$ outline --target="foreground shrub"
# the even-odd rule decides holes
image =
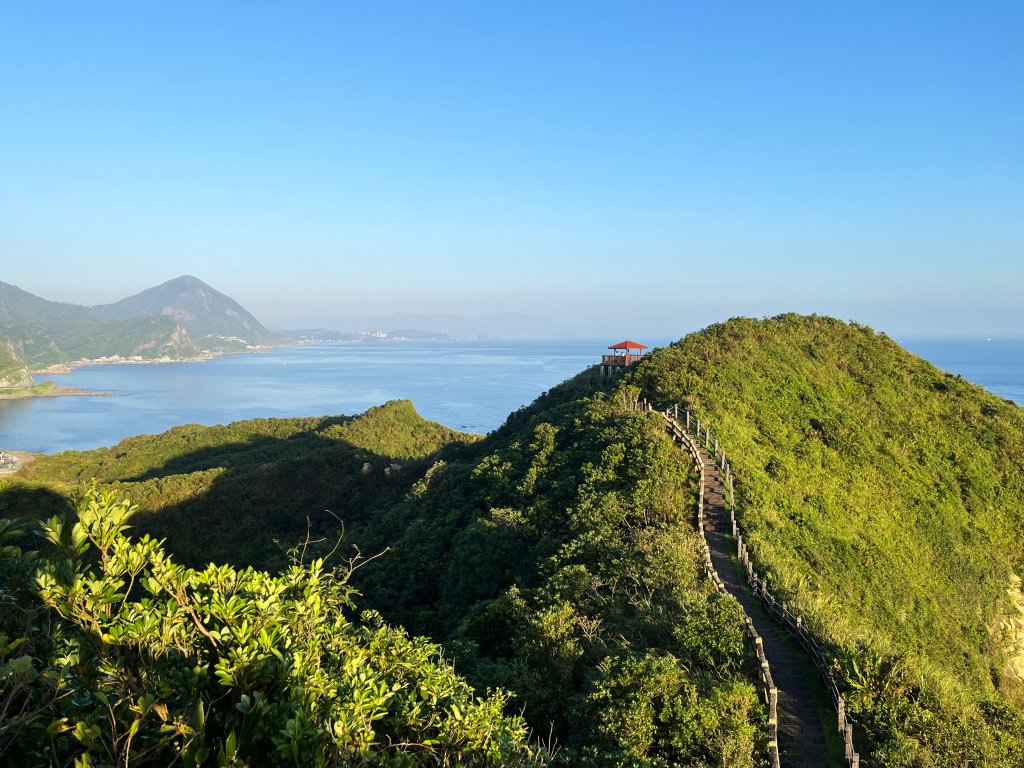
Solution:
[[[480,697],[439,657],[437,646],[386,626],[374,612],[353,619],[355,590],[346,583],[351,572],[326,569],[322,561],[294,564],[280,576],[213,565],[198,571],[175,564],[153,538],[131,540],[124,534],[135,507],[110,491],[92,489],[77,506],[75,520],[50,519],[42,531],[56,551],[42,557],[34,579],[40,601],[22,638],[11,641],[27,592],[11,582],[4,595],[4,635],[0,637],[0,695],[9,711],[21,714],[0,726],[0,753],[15,764],[102,765],[394,765],[542,765],[545,756],[530,748],[522,719],[503,715],[504,692]],[[4,551],[12,580],[33,556],[9,546]]]

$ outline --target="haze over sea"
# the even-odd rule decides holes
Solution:
[[[0,448],[48,453],[112,445],[131,435],[161,432],[183,423],[215,424],[250,418],[356,414],[392,399],[411,399],[424,417],[464,431],[486,433],[500,426],[510,412],[531,402],[544,391],[599,361],[602,345],[592,341],[479,341],[328,344],[277,348],[265,353],[228,356],[207,362],[154,365],[102,365],[85,367],[55,378],[62,386],[115,393],[113,397],[67,397],[0,401]],[[1024,339],[899,339],[904,346],[941,367],[1018,404],[1024,403]],[[653,346],[668,340],[644,339]]]

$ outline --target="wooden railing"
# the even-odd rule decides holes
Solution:
[[[621,367],[628,366],[641,360],[644,356],[640,354],[631,354],[619,355],[613,354],[611,355],[602,355],[602,365],[617,367]]]
[[[704,531],[705,512],[704,493],[706,470],[698,445],[700,437],[700,423],[696,423],[695,437],[667,412],[663,412],[669,432],[692,456],[699,472],[699,493],[697,509],[697,526],[705,571],[720,594],[728,595],[727,588],[714,567],[709,546]],[[778,690],[771,675],[770,666],[763,649],[763,640],[754,627],[752,620],[744,612],[744,634],[757,664],[762,693],[768,710],[768,744],[770,768],[780,768],[780,757],[778,747]],[[640,410],[652,410],[646,399],[639,402]],[[706,434],[705,439],[710,440],[710,435]]]
[[[724,585],[711,564],[710,550],[704,534],[703,497],[705,470],[698,446],[700,442],[721,470],[728,492],[728,503],[732,533],[737,545],[737,553],[752,591],[770,616],[798,642],[813,663],[837,713],[837,727],[844,744],[844,757],[847,768],[859,768],[860,760],[853,743],[853,721],[848,717],[845,700],[840,692],[830,665],[822,650],[820,642],[798,614],[771,593],[764,578],[757,573],[750,558],[742,527],[737,519],[733,478],[730,465],[717,439],[713,437],[708,426],[685,409],[680,420],[680,408],[676,405],[660,413],[665,418],[670,433],[685,446],[694,458],[699,470],[701,487],[698,508],[698,523],[706,570],[720,592],[725,592]],[[762,665],[761,677],[769,710],[769,750],[773,767],[778,765],[777,732],[777,691],[772,684],[768,663],[764,656],[761,640],[754,629],[750,618],[746,616],[747,636],[753,641],[758,660]],[[640,410],[653,410],[647,400],[640,400]]]

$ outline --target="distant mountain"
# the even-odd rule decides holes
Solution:
[[[207,340],[240,341],[248,345],[261,345],[275,342],[278,338],[269,331],[251,314],[235,301],[193,276],[182,276],[112,304],[93,307],[97,314],[117,321],[141,317],[169,317],[186,329],[192,338],[202,346],[207,346]]]
[[[7,360],[16,357],[33,370],[60,363],[108,358],[179,359],[199,356],[205,353],[240,351],[251,345],[268,343],[276,338],[241,306],[196,278],[182,277],[111,305],[92,307],[50,301],[0,281],[0,342],[6,350],[0,363],[5,369],[11,365]]]
[[[426,340],[435,341],[447,341],[452,339],[448,334],[439,332],[414,329],[399,329],[384,331],[341,331],[326,329],[300,329],[281,332],[283,336],[301,341],[318,342],[341,342]]]
[[[439,314],[423,315],[407,313],[398,313],[389,315],[346,318],[344,322],[350,331],[367,331],[386,330],[396,334],[392,329],[416,329],[422,332],[438,333],[457,338],[553,338],[585,335],[579,327],[564,323],[542,319],[519,313],[505,313],[473,317],[450,314]]]
[[[194,356],[200,351],[192,342],[186,331],[170,318],[133,318],[121,321],[115,321],[99,316],[90,308],[72,304],[48,301],[9,284],[0,282],[0,337],[5,337],[31,370],[62,362],[115,356],[149,358]]]
[[[31,294],[10,283],[0,282],[0,324],[40,325],[74,323],[89,318],[91,314],[88,308],[74,304],[50,301]]]

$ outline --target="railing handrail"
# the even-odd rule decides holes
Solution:
[[[720,469],[727,484],[732,532],[737,544],[737,553],[753,592],[773,619],[795,638],[814,664],[837,712],[837,725],[844,742],[844,757],[848,768],[859,768],[860,760],[853,743],[853,722],[847,714],[845,700],[841,694],[829,663],[821,649],[821,643],[801,617],[771,593],[764,578],[757,573],[750,559],[746,542],[736,515],[735,493],[731,468],[717,438],[713,438],[706,422],[703,426],[703,445]],[[698,447],[701,441],[702,424],[694,413],[692,420],[690,410],[683,409],[685,428],[679,419],[680,408],[677,404],[660,413],[669,424],[670,432],[684,443],[696,460],[700,473],[701,489],[698,516],[700,537],[705,553],[705,566],[719,590],[724,592],[724,586],[710,564],[710,550],[703,531],[703,491],[705,471]],[[770,706],[770,723],[777,724],[774,702]],[[777,729],[770,733],[770,745],[777,742]],[[765,660],[763,679],[772,680]],[[647,400],[641,400],[644,410],[653,410]],[[774,752],[773,765],[777,765],[777,746]],[[751,624],[748,629],[756,635]]]
[[[744,615],[744,632],[759,666],[759,675],[765,701],[769,711],[769,730],[768,749],[771,768],[781,768],[778,745],[778,690],[772,677],[769,663],[763,649],[763,641],[749,616]],[[667,411],[661,414],[666,420],[670,432],[690,453],[698,469],[699,475],[699,493],[697,509],[697,527],[703,555],[704,569],[720,594],[728,595],[727,588],[714,567],[711,555],[711,551],[704,532],[704,505],[705,467],[700,453],[699,444]],[[638,403],[639,410],[646,411],[652,410],[649,401],[642,399]]]

